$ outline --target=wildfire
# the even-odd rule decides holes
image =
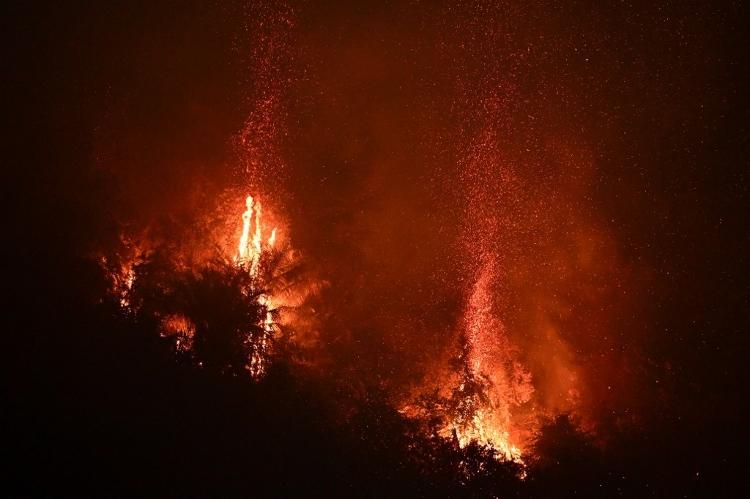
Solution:
[[[252,276],[256,278],[258,271],[258,267],[263,250],[262,235],[262,205],[249,194],[246,199],[246,209],[242,216],[243,226],[238,248],[236,260],[238,264],[247,267]],[[269,247],[273,247],[275,243],[277,235],[277,229],[273,228],[265,246]],[[250,236],[252,228],[252,237]]]
[[[513,416],[513,410],[529,401],[533,392],[530,373],[515,359],[515,351],[509,340],[502,321],[497,318],[493,310],[493,296],[491,288],[496,274],[494,261],[488,259],[480,271],[469,298],[463,324],[465,334],[463,379],[454,394],[459,397],[457,413],[446,429],[453,433],[462,447],[473,441],[494,448],[507,459],[519,460],[522,454]],[[466,389],[469,383],[474,383],[473,389]]]
[[[248,324],[248,330],[260,327],[262,333],[258,335],[248,333],[246,342],[249,352],[245,368],[254,377],[262,376],[266,369],[273,338],[279,329],[278,325],[279,305],[290,306],[294,304],[289,290],[282,287],[277,292],[273,292],[275,272],[283,272],[295,264],[296,253],[284,248],[279,248],[279,229],[264,226],[262,206],[258,199],[248,195],[245,199],[245,211],[241,214],[242,228],[237,244],[222,244],[229,234],[223,231],[212,233],[208,239],[215,242],[217,247],[221,248],[219,257],[249,274],[252,284],[250,288],[242,291],[248,300],[254,300],[265,311],[259,324]],[[133,312],[140,305],[134,304],[131,298],[136,281],[140,282],[139,267],[150,259],[159,244],[144,233],[141,238],[122,237],[127,250],[121,257],[121,263],[114,269],[109,269],[112,280],[112,292],[117,296],[121,309]],[[159,322],[159,335],[174,339],[177,352],[188,352],[192,350],[196,326],[187,315],[175,312],[169,307],[153,310]],[[174,267],[189,272],[200,269],[204,265],[211,265],[211,259],[218,255],[206,251],[205,239],[197,245],[190,241],[161,256],[167,258]],[[219,215],[236,220],[236,214],[222,210]],[[109,260],[102,256],[101,261],[104,268],[109,267]],[[225,226],[229,231],[237,222]]]
[[[132,288],[134,282],[135,276],[134,266],[131,262],[123,270],[124,279],[120,287],[120,305],[122,308],[126,308],[130,306],[130,301],[128,296],[129,292]]]
[[[192,343],[195,331],[195,325],[186,316],[179,314],[169,314],[163,318],[160,327],[160,332],[163,337],[174,337],[177,350],[183,352],[189,351],[192,347]]]
[[[458,326],[461,346],[457,372],[452,373],[437,392],[437,400],[428,398],[420,404],[407,406],[401,411],[406,415],[431,418],[438,416],[442,422],[437,429],[438,435],[454,441],[461,449],[472,443],[495,449],[499,458],[522,462],[524,439],[531,429],[526,427],[530,422],[522,418],[526,405],[530,402],[534,390],[531,381],[531,375],[516,358],[516,351],[509,340],[502,321],[495,314],[492,286],[496,278],[495,264],[488,259],[479,272],[468,298],[464,315]]]
[[[259,267],[264,250],[272,249],[277,239],[277,228],[272,228],[264,245],[263,240],[262,204],[250,195],[245,199],[246,209],[242,215],[243,226],[239,242],[237,255],[235,259],[238,265],[246,269],[253,278],[257,280],[259,275]],[[264,333],[249,360],[247,367],[248,371],[255,377],[262,375],[265,371],[265,359],[270,348],[270,339],[274,331],[274,320],[273,316],[274,304],[272,297],[264,293],[258,297],[259,304],[265,307],[267,311],[261,325]]]

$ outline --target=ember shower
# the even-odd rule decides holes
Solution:
[[[587,96],[553,72],[537,73],[576,40],[542,38],[547,25],[517,26],[523,14],[510,6],[407,8],[408,16],[394,24],[387,8],[330,32],[322,20],[338,11],[270,3],[250,7],[236,49],[250,81],[244,91],[247,113],[243,126],[225,139],[232,149],[229,180],[207,180],[218,192],[223,230],[177,244],[187,248],[224,246],[237,235],[239,201],[249,194],[238,258],[255,276],[265,235],[248,233],[254,217],[252,195],[284,218],[285,235],[320,271],[314,280],[327,283],[314,317],[303,317],[307,324],[316,323],[313,358],[320,369],[354,372],[356,382],[386,389],[395,407],[410,418],[441,417],[443,437],[491,446],[508,458],[520,458],[543,418],[570,412],[593,431],[600,411],[616,411],[632,397],[633,378],[622,375],[617,366],[633,364],[637,341],[612,348],[619,314],[636,314],[639,309],[636,275],[647,270],[620,261],[615,237],[591,197],[598,169],[595,145],[574,115]],[[161,209],[185,211],[195,221],[216,218],[216,203],[186,204],[187,193]],[[437,389],[438,409],[427,409],[417,402]],[[618,397],[608,401],[601,396],[615,388]]]
[[[187,8],[135,5],[115,16],[105,7],[92,7],[70,26],[69,59],[70,102],[54,130],[75,119],[78,101],[87,140],[68,146],[87,151],[86,181],[49,189],[41,205],[74,207],[59,224],[75,256],[94,263],[107,282],[84,292],[129,327],[145,328],[151,323],[181,369],[234,379],[277,410],[287,395],[264,388],[282,367],[320,399],[330,427],[362,426],[378,433],[387,413],[435,447],[430,452],[409,447],[416,460],[445,448],[456,455],[456,483],[473,484],[465,455],[485,452],[532,496],[544,479],[533,470],[553,454],[544,442],[565,445],[570,434],[552,432],[569,424],[594,452],[627,448],[631,440],[657,449],[671,421],[702,430],[714,410],[731,421],[734,399],[711,388],[730,385],[734,335],[705,338],[722,305],[742,311],[744,303],[722,291],[725,273],[702,270],[711,261],[718,269],[723,259],[700,245],[730,247],[739,209],[720,187],[731,178],[699,169],[715,160],[707,143],[729,144],[733,135],[717,124],[732,114],[731,67],[723,38],[705,26],[730,24],[726,12],[704,8],[561,5],[495,1],[366,3],[249,1]],[[194,342],[225,309],[237,314],[240,355],[214,368]],[[693,481],[704,469],[692,461],[680,469]],[[34,248],[51,251],[54,231]],[[200,295],[203,289],[224,293],[222,300]]]

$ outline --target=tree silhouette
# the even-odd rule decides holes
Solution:
[[[595,444],[593,437],[582,430],[570,414],[560,414],[544,422],[534,443],[531,454],[531,469],[529,480],[533,495],[542,497],[595,496],[600,493],[601,480],[603,473],[603,465],[601,452]]]
[[[243,373],[251,356],[255,353],[267,333],[262,323],[268,312],[267,306],[259,299],[263,293],[255,279],[244,269],[228,261],[216,258],[196,268],[181,268],[161,252],[156,251],[135,267],[135,278],[129,294],[133,310],[138,318],[156,329],[161,321],[174,315],[186,318],[193,326],[190,331],[192,347],[189,354],[200,367],[212,372],[236,375]]]

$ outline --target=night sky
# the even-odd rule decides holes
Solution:
[[[444,371],[460,350],[457,332],[478,275],[491,264],[492,313],[502,325],[502,349],[530,375],[535,393],[523,415],[570,413],[604,445],[616,431],[653,437],[668,427],[678,428],[665,445],[698,436],[694,450],[733,470],[747,468],[733,457],[742,439],[748,327],[747,234],[747,37],[740,1],[718,5],[708,2],[327,2],[139,2],[48,6],[17,3],[3,7],[4,122],[5,282],[14,297],[9,303],[9,340],[8,388],[21,401],[28,378],[51,375],[42,362],[49,325],[31,317],[55,315],[64,304],[96,300],[85,262],[118,252],[124,235],[214,244],[195,231],[196,224],[217,214],[239,221],[245,194],[259,195],[320,286],[306,352],[311,377],[346,379],[352,393],[380,392],[397,408],[444,382]],[[496,335],[477,339],[478,348],[501,348]],[[66,325],[53,333],[58,343],[69,333]]]

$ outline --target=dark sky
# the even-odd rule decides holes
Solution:
[[[61,255],[86,255],[115,243],[120,230],[136,231],[163,216],[199,217],[204,203],[230,187],[257,190],[287,221],[292,240],[328,283],[322,343],[342,369],[402,396],[447,357],[466,295],[482,259],[489,255],[501,266],[496,284],[497,308],[520,357],[535,377],[542,406],[570,409],[560,392],[574,387],[581,395],[575,407],[595,419],[629,420],[667,411],[700,421],[738,417],[748,321],[746,204],[747,190],[746,34],[740,27],[741,6],[692,3],[552,3],[314,2],[293,6],[191,2],[134,2],[127,5],[5,6],[3,56],[6,78],[6,183],[13,208],[7,236],[21,252],[41,258],[57,255],[52,270],[66,273]]]

